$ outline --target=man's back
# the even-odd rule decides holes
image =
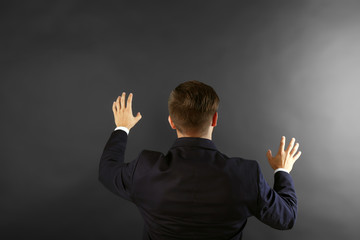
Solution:
[[[257,162],[238,158],[229,158],[218,151],[211,140],[200,138],[178,138],[166,155],[158,152],[145,150],[131,163],[124,164],[121,174],[117,173],[116,183],[112,184],[111,166],[107,164],[105,158],[102,158],[102,182],[114,192],[136,204],[145,221],[144,234],[144,239],[240,239],[248,217],[254,215],[274,228],[285,229],[291,228],[295,221],[296,215],[296,195],[290,175],[286,173],[276,173],[277,178],[276,184],[290,186],[277,193],[266,184]],[[124,152],[127,139],[126,133],[120,130],[113,132],[106,146],[103,155],[113,160],[120,157],[117,153]]]
[[[149,236],[160,236],[164,239],[216,239],[230,239],[241,232],[250,213],[249,205],[257,199],[257,167],[256,162],[237,159],[229,159],[217,151],[211,140],[191,138],[178,138],[175,144],[165,156],[160,153],[145,151],[141,154],[137,168],[135,172],[133,189],[134,199],[146,222],[149,227]]]

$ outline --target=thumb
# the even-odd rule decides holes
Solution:
[[[139,113],[141,112],[138,112],[135,118],[136,122],[138,122],[142,117],[143,116]]]

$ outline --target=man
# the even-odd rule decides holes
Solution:
[[[219,99],[212,87],[197,81],[189,81],[179,85],[171,92],[168,103],[169,111],[168,120],[171,128],[175,129],[178,137],[166,155],[160,152],[145,150],[134,160],[128,163],[124,163],[124,155],[129,131],[141,118],[140,112],[134,117],[132,111],[132,94],[129,95],[125,104],[126,93],[122,93],[113,104],[112,108],[116,126],[105,146],[100,162],[99,179],[109,190],[123,198],[133,202],[138,208],[145,222],[143,233],[143,239],[161,240],[182,239],[231,240],[240,239],[248,217],[254,216],[266,224],[277,229],[292,229],[297,215],[297,201],[293,181],[290,175],[294,162],[298,159],[301,153],[298,149],[299,145],[293,138],[285,150],[285,137],[282,137],[277,155],[273,157],[271,151],[266,152],[270,166],[274,169],[274,185],[273,189],[267,184],[256,161],[239,158],[229,158],[218,150],[212,141],[212,131],[217,124]]]

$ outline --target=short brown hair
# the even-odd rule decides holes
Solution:
[[[217,112],[220,99],[213,88],[199,81],[194,80],[185,82],[177,86],[171,93],[168,100],[168,108],[170,116],[177,129],[182,133],[204,133],[210,125],[213,115]]]

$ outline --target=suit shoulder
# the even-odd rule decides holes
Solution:
[[[148,150],[146,149],[141,151],[137,158],[138,164],[136,172],[136,174],[138,177],[145,176],[149,175],[149,170],[155,168],[159,161],[161,162],[162,159],[164,159],[164,154],[158,151]]]
[[[258,168],[259,167],[259,163],[255,160],[247,159],[239,157],[232,157],[234,158],[229,158],[233,161],[238,165],[242,165],[254,168]]]
[[[141,157],[161,157],[165,155],[161,152],[152,150],[145,149],[141,151],[140,156]]]
[[[156,151],[145,149],[143,150],[142,150],[138,157],[140,162],[148,162],[146,163],[152,165],[154,164],[160,159],[164,158],[164,154],[162,152]]]

